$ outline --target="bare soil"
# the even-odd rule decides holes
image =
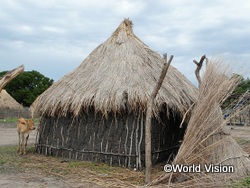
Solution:
[[[18,145],[18,136],[16,127],[15,123],[10,123],[8,124],[0,125],[0,146],[14,145]],[[35,140],[37,131],[35,130],[31,132],[29,136],[28,145],[31,145],[35,143]]]
[[[34,169],[28,168],[21,171],[13,169],[14,170],[3,171],[2,172],[0,168],[0,187],[3,188],[24,188],[22,187],[29,188],[79,188],[83,187],[90,188],[99,188],[104,187],[98,185],[94,183],[89,183],[85,180],[81,178],[73,177],[65,179],[64,178],[51,175],[45,173],[38,169]],[[18,136],[15,123],[0,123],[0,151],[2,146],[9,146],[18,145]],[[37,131],[31,131],[28,142],[28,146],[34,145]],[[28,155],[22,157],[30,157]]]
[[[89,183],[87,175],[85,179],[81,176],[81,178],[69,175],[64,177],[60,177],[49,174],[41,170],[32,168],[25,168],[20,171],[16,170],[0,171],[0,188],[13,188],[11,187],[19,188],[24,188],[22,187],[31,188],[81,188],[81,187],[98,188],[104,187],[106,186],[95,184],[98,182]],[[0,150],[5,146],[18,146],[18,137],[15,123],[0,123]],[[238,143],[240,143],[244,150],[250,153],[250,126],[245,127],[241,126],[230,126],[232,136],[236,139]],[[30,135],[29,141],[28,142],[28,146],[34,145],[36,137],[36,131],[32,131]],[[31,153],[26,156],[22,156],[34,161],[34,156],[33,158]]]
[[[250,126],[230,126],[231,128],[231,134],[235,139],[248,154],[250,154]]]

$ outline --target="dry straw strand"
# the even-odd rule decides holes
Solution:
[[[231,180],[237,180],[249,174],[250,170],[250,164],[249,155],[235,142],[226,126],[226,122],[223,118],[222,112],[220,108],[221,103],[228,97],[239,83],[239,77],[232,76],[227,65],[220,60],[211,60],[207,66],[201,82],[199,93],[196,103],[191,116],[183,142],[175,159],[173,164],[186,164],[190,165],[195,164],[200,164],[203,166],[206,164],[212,164],[216,165],[220,164],[225,165],[233,165],[235,172],[233,173],[195,173],[181,174],[183,173],[167,174],[160,177],[152,183],[155,184],[162,182],[170,182],[169,187],[224,187],[229,184],[230,184]],[[174,179],[178,183],[171,183]],[[168,179],[172,176],[172,180]]]

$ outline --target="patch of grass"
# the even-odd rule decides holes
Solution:
[[[56,157],[46,156],[35,154],[29,154],[29,159],[21,164],[21,167],[24,167],[26,169],[38,169],[44,172],[44,173],[56,176],[63,178],[75,178],[80,179],[82,178],[90,183],[96,183],[100,185],[104,185],[110,187],[133,187],[140,186],[144,184],[144,172],[135,171],[130,169],[119,167],[113,167],[103,163],[92,162],[86,161],[77,161],[73,160],[69,161],[66,161],[61,158]]]
[[[250,176],[246,177],[240,181],[236,183],[235,182],[232,186],[232,188],[249,188],[250,186]]]
[[[246,177],[241,181],[242,185],[250,187],[250,176]]]
[[[134,171],[134,170],[121,167],[113,167],[103,163],[93,162],[87,161],[65,160],[61,158],[57,157],[46,156],[35,154],[33,153],[34,147],[27,147],[27,155],[21,156],[16,152],[17,146],[4,146],[0,148],[0,172],[16,172],[28,170],[31,171],[37,171],[41,172],[45,174],[51,175],[65,179],[74,179],[78,180],[82,178],[85,181],[91,183],[95,183],[105,187],[139,187],[144,185],[144,171]],[[250,187],[250,177],[245,177],[244,179],[238,182],[232,183],[231,188],[245,188]],[[153,167],[152,175],[152,179],[156,178],[163,173],[163,163]]]
[[[9,118],[5,119],[0,119],[0,122],[3,123],[17,122],[18,118]]]
[[[121,167],[113,167],[103,163],[85,161],[67,160],[61,159],[63,158],[40,155],[33,153],[34,147],[27,147],[27,154],[23,156],[19,156],[16,150],[18,146],[5,146],[0,148],[0,172],[25,172],[26,170],[31,171],[40,171],[38,172],[59,177],[65,179],[72,179],[76,178],[78,180],[82,178],[86,182],[99,184],[105,187],[131,187],[142,186],[144,183],[144,172],[135,171],[133,170]]]
[[[19,156],[18,152],[17,151],[17,146],[1,146],[0,149],[0,171],[8,171],[6,172],[12,171],[10,172],[16,171],[20,171],[21,169],[21,164],[24,162],[29,161],[27,160],[29,159],[24,156]],[[29,147],[28,146],[26,152],[30,152],[33,148]]]
[[[0,123],[10,123],[17,122],[19,118],[20,117],[14,117],[16,118],[12,118],[0,119]],[[34,118],[34,122],[37,123],[38,123],[40,119],[38,118]]]

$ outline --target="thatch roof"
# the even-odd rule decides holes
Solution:
[[[16,101],[12,96],[8,94],[6,90],[2,89],[2,91],[0,93],[0,117],[1,119],[5,118],[18,117],[30,117],[30,113],[28,109],[23,107],[23,106]]]
[[[137,111],[139,109],[145,111],[147,102],[152,91],[160,75],[164,61],[160,55],[147,47],[133,32],[132,28],[133,24],[130,20],[125,19],[114,32],[109,39],[99,46],[83,61],[81,65],[55,83],[37,99],[36,108],[43,114],[56,115],[65,115],[70,112],[77,116],[81,111],[87,111],[91,105],[97,111],[101,111],[104,115],[111,111],[118,112],[126,108]],[[172,67],[170,67],[162,86],[155,100],[155,105],[154,112],[158,112],[162,105],[165,104],[174,111],[183,115],[196,98],[196,89],[179,71]]]
[[[6,90],[3,89],[0,93],[0,108],[3,109],[7,108],[10,109],[22,110],[23,108],[23,106],[16,101],[13,97],[8,94]]]

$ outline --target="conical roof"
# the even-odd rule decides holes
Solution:
[[[16,101],[13,97],[8,94],[6,90],[2,89],[2,91],[0,93],[0,108],[3,109],[7,108],[9,109],[13,109],[22,110],[23,108],[23,106]]]
[[[126,108],[135,111],[140,110],[145,111],[147,103],[152,92],[161,73],[164,61],[160,55],[147,47],[133,32],[132,28],[133,24],[130,20],[125,19],[108,39],[100,45],[74,70],[60,79],[36,99],[36,107],[42,114],[57,115],[65,115],[70,112],[77,116],[80,112],[88,110],[90,107],[105,114],[111,111],[115,112],[119,112]],[[181,114],[184,114],[196,97],[197,90],[178,70],[170,66],[167,75],[159,92],[155,100],[155,105],[154,112],[158,111],[164,103],[172,110]]]

